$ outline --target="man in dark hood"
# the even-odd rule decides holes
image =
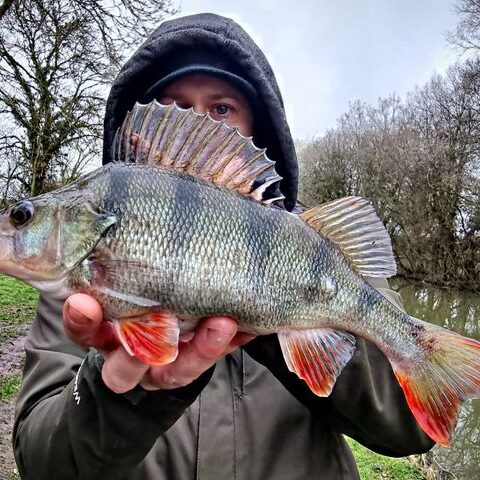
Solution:
[[[110,150],[116,129],[120,126],[128,110],[138,101],[149,102],[162,87],[188,72],[200,71],[223,76],[247,94],[251,100],[256,120],[254,142],[259,147],[266,147],[268,156],[276,161],[276,169],[283,178],[282,190],[286,198],[286,209],[291,210],[296,202],[298,179],[298,166],[293,142],[285,114],[283,102],[274,74],[263,53],[241,27],[230,19],[211,14],[205,14],[185,17],[163,23],[139,49],[122,70],[113,84],[107,103],[104,134],[104,162],[110,161]]]
[[[374,450],[390,455],[405,455],[426,450],[433,445],[415,423],[387,360],[375,347],[360,339],[354,356],[340,376],[329,398],[317,398],[306,385],[286,368],[275,336],[257,338],[239,349],[250,337],[235,335],[235,321],[221,318],[205,319],[192,341],[189,381],[174,379],[175,370],[169,370],[170,387],[165,377],[139,376],[102,320],[101,310],[85,297],[73,296],[65,305],[41,295],[37,317],[27,338],[24,380],[17,405],[14,435],[15,454],[22,478],[29,479],[207,479],[358,479],[358,472],[342,434],[348,434]],[[284,209],[293,210],[297,193],[297,161],[278,86],[265,56],[242,29],[231,20],[211,14],[201,14],[164,22],[146,41],[123,68],[112,87],[105,115],[104,163],[111,161],[111,147],[114,133],[136,101],[185,98],[172,88],[187,80],[189,96],[204,87],[192,88],[192,81],[211,78],[233,89],[247,106],[252,122],[232,117],[233,126],[245,129],[276,163],[277,170],[283,178],[280,187],[285,198]],[[208,341],[209,324],[225,334],[221,348]],[[374,286],[396,304],[399,300],[386,282],[377,279]],[[227,116],[230,107],[220,104],[215,113]],[[112,380],[110,366],[116,365],[117,382]],[[62,308],[65,313],[65,325],[70,341],[62,327]],[[93,348],[103,349],[106,360]],[[124,362],[114,361],[118,353]]]

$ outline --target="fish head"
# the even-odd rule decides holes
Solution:
[[[91,253],[107,229],[117,221],[116,216],[101,210],[90,201],[78,195],[60,194],[45,194],[38,197],[20,201],[6,208],[0,215],[0,272],[34,285],[41,289],[41,282],[61,279],[74,267]]]

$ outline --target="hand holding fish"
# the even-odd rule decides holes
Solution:
[[[99,348],[104,353],[105,363],[102,372],[102,377],[107,387],[116,393],[123,393],[132,389],[138,384],[148,390],[172,389],[188,385],[216,363],[221,358],[252,339],[253,335],[237,332],[237,322],[227,317],[211,317],[203,320],[193,335],[181,339],[178,357],[174,362],[163,366],[151,366],[128,354],[119,341],[111,322],[105,322],[100,304],[86,294],[74,294],[65,302],[63,319],[65,331],[71,340],[83,346]]]

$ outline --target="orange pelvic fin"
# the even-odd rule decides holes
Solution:
[[[398,367],[397,362],[392,362],[395,374],[404,392],[408,404],[414,416],[421,427],[434,441],[443,446],[448,446],[450,442],[452,433],[455,427],[462,402],[466,399],[480,397],[480,342],[459,335],[437,327],[429,327],[423,335],[421,342],[426,351],[425,359],[405,368]]]
[[[124,347],[130,355],[135,356],[144,362],[153,365],[162,365],[170,363],[176,359],[178,352],[179,327],[177,318],[168,312],[150,312],[140,316],[123,318],[113,321],[120,339]]]
[[[319,396],[328,396],[331,392],[339,374],[351,358],[355,350],[355,337],[348,333],[330,329],[282,331],[278,335],[285,361],[289,369],[305,381],[313,392]]]

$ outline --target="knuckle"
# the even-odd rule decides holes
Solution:
[[[116,375],[103,374],[103,378],[104,382],[109,389],[116,393],[124,393],[134,387],[134,385],[131,385],[122,378]]]
[[[189,379],[189,376],[185,376],[181,378],[178,377],[171,374],[165,374],[162,383],[162,388],[168,390],[182,387],[189,384],[190,383],[195,379],[193,378]]]

